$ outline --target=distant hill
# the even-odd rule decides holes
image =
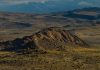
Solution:
[[[17,29],[22,28],[28,28],[35,27],[39,27],[43,26],[41,27],[50,26],[54,26],[61,25],[59,26],[63,25],[61,26],[68,24],[74,25],[73,24],[73,23],[77,25],[83,25],[81,26],[85,25],[83,26],[92,25],[100,24],[100,8],[94,7],[90,7],[92,8],[87,8],[72,10],[73,11],[60,12],[45,14],[32,14],[16,13],[8,13],[10,12],[6,13],[2,12],[0,14],[0,28],[19,28]]]
[[[65,12],[59,12],[54,14],[55,16],[59,15],[67,18],[67,17],[77,19],[78,18],[79,19],[92,20],[100,19],[100,8],[96,7],[92,7],[90,8],[76,9],[71,11]]]

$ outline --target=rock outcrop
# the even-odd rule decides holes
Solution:
[[[38,49],[45,50],[50,49],[48,50],[52,50],[56,49],[54,50],[62,49],[63,46],[67,46],[69,44],[73,46],[74,48],[75,45],[82,46],[88,46],[85,42],[69,31],[66,30],[58,27],[51,27],[46,29],[45,29],[34,34],[30,36],[26,36],[21,39],[19,38],[14,39],[16,40],[11,41],[1,42],[0,45],[0,50],[14,50],[29,49],[27,48],[34,49]]]

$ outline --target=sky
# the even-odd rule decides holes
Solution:
[[[0,0],[0,11],[10,12],[14,12],[29,13],[45,13],[54,12],[67,11],[80,8],[91,7],[100,7],[100,0]]]

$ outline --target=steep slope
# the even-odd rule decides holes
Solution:
[[[62,28],[56,27],[51,27],[46,29],[45,29],[30,36],[22,37],[24,38],[20,39],[18,38],[12,41],[1,42],[0,45],[0,50],[17,50],[15,51],[23,49],[30,49],[28,48],[33,49],[48,50],[55,50],[53,49],[58,50],[64,49],[64,46],[68,46],[69,44],[73,46],[74,47],[75,45],[82,46],[88,46],[85,42],[69,31],[66,30]]]

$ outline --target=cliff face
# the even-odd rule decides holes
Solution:
[[[30,48],[31,49],[39,49],[43,50],[46,49],[44,50],[48,49],[50,50],[57,49],[55,50],[62,49],[62,47],[68,45],[69,44],[73,45],[74,48],[74,45],[85,46],[87,46],[87,44],[82,40],[75,35],[73,34],[69,31],[65,30],[61,28],[51,27],[52,28],[48,28],[34,34],[33,35],[24,37],[21,39],[18,38],[12,41],[1,42],[0,45],[0,50],[13,50],[26,49]]]

